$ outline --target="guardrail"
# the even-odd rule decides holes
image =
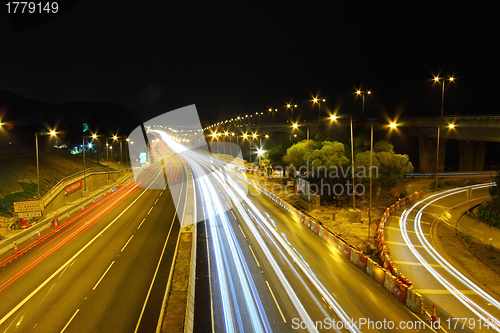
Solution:
[[[88,168],[86,169],[66,177],[57,182],[52,188],[43,195],[41,199],[43,201],[44,207],[46,202],[50,202],[51,198],[54,193],[58,193],[61,187],[65,187],[79,178],[83,178],[84,175],[86,177],[94,174],[103,173],[108,173],[108,167],[102,167],[100,168]],[[114,173],[121,172],[116,170],[109,170],[110,173]]]

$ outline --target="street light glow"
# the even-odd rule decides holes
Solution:
[[[266,152],[264,151],[266,150],[264,150],[260,148],[260,149],[257,150],[257,152],[260,156],[261,155]]]
[[[393,123],[390,124],[390,128],[394,129],[395,128],[397,127],[397,124],[393,122]]]
[[[298,126],[297,124],[293,124],[292,126],[295,130],[296,128],[297,130]]]
[[[329,117],[331,118],[330,119],[334,121],[335,120],[338,118],[334,115],[333,115]]]
[[[455,125],[453,124],[449,124],[449,126],[447,126],[451,129],[454,129],[455,127]]]
[[[255,134],[252,135],[254,139],[255,138],[258,136]]]

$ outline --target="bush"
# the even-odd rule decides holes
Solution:
[[[487,224],[495,227],[500,228],[500,216],[499,212],[494,208],[496,208],[494,204],[490,203],[490,204],[482,206],[479,207],[477,215],[479,220]]]

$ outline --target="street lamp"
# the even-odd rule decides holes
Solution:
[[[253,143],[253,139],[257,139],[258,135],[257,137],[257,134],[254,133],[253,135],[252,133],[251,144]]]
[[[321,101],[324,102],[325,102],[325,99],[319,100],[321,99],[315,98],[313,100],[314,103],[318,103],[318,122],[320,122],[320,105]]]
[[[362,119],[364,119],[364,106],[365,98],[365,94],[371,95],[371,91],[365,91],[357,90],[356,93],[359,97],[360,94],[362,97]]]
[[[437,131],[437,141],[436,162],[436,169],[435,186],[436,191],[438,188],[438,179],[439,159],[440,135],[440,126],[438,126]],[[445,82],[446,81],[443,77],[442,82],[442,91],[441,112],[441,119],[443,118],[444,112],[444,102]],[[440,77],[436,76],[434,78],[434,82],[439,83],[441,79]],[[452,82],[454,81],[454,77],[450,77],[449,76],[448,81]]]
[[[226,147],[225,142],[224,138],[223,137],[224,152],[225,155],[226,153],[225,145]],[[229,134],[228,131],[225,131],[224,135],[226,138]]]
[[[437,76],[434,77],[434,82],[439,83],[441,79],[442,79],[442,93],[441,110],[441,117],[442,119],[444,112],[443,114],[444,101],[445,85],[445,81],[447,80],[441,78]],[[449,76],[448,81],[452,82],[454,81],[454,77],[450,77]]]
[[[113,139],[113,141],[117,139],[118,137],[115,135],[111,137],[108,137],[105,139],[106,143],[106,154],[107,174],[107,178],[108,182],[110,180],[109,171],[109,153],[108,153],[111,148],[112,150],[112,146],[110,147],[109,148],[108,139]]]
[[[83,176],[84,182],[84,193],[86,190],[86,163],[85,144],[85,138],[92,138],[92,141],[98,137],[96,136],[98,135],[94,134],[91,136],[83,136],[82,139],[82,146],[83,162],[83,166],[84,178]]]
[[[55,131],[51,131],[48,133],[35,133],[36,148],[36,152],[37,170],[37,189],[38,199],[40,199],[40,184],[39,165],[39,156],[38,139],[38,135],[42,136],[43,135],[50,135],[51,137],[56,135],[56,133]]]
[[[293,104],[287,104],[287,108],[290,108],[292,112],[291,122],[293,123],[294,121],[294,109],[298,107],[297,106],[296,104],[292,105]]]
[[[275,123],[274,118],[275,111],[276,112],[279,110],[277,108],[273,110],[272,108],[269,108],[269,112],[272,112],[273,120],[273,125]]]

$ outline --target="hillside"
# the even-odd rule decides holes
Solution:
[[[32,151],[26,149],[12,157],[0,153],[0,216],[10,216],[12,211],[12,202],[34,199],[37,194],[36,154],[33,146]],[[50,147],[40,151],[39,155],[40,173],[40,193],[42,195],[58,182],[62,178],[83,170],[83,156],[71,155],[68,150]],[[86,161],[86,167],[102,167],[88,158]]]

